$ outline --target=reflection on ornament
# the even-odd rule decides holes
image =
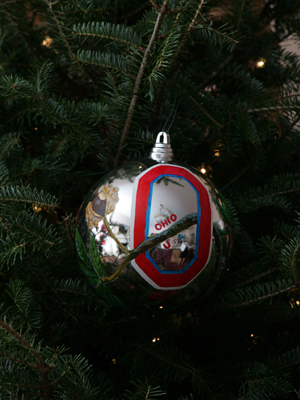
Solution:
[[[153,302],[157,311],[158,304],[170,299],[170,304],[194,300],[211,291],[223,272],[231,243],[228,232],[230,224],[230,212],[217,190],[213,186],[200,172],[189,166],[178,165],[170,160],[172,153],[168,135],[163,132],[159,134],[150,159],[130,162],[110,172],[97,183],[85,200],[78,214],[76,243],[81,260],[85,265],[82,269],[98,291],[107,288],[127,303],[144,301]]]
[[[112,185],[109,185],[99,189],[97,194],[93,200],[93,201],[88,203],[86,210],[86,221],[90,230],[94,227],[98,227],[98,224],[101,222],[105,215],[107,215],[113,212],[116,204],[119,200],[118,195],[118,189]]]

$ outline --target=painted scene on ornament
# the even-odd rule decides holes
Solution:
[[[152,236],[158,234],[171,227],[177,221],[191,213],[197,213],[199,216],[200,208],[199,194],[195,189],[192,184],[182,177],[165,175],[153,183],[150,192],[148,204],[150,205],[147,215],[147,220],[146,229],[149,233],[148,236]],[[181,271],[185,270],[190,266],[197,256],[197,249],[199,224],[195,224],[189,228],[168,239],[147,252],[146,256],[159,271]],[[165,184],[168,186],[168,198],[166,198]]]
[[[86,210],[86,222],[90,230],[93,235],[103,262],[113,264],[117,262],[120,263],[121,259],[124,255],[115,238],[125,247],[127,247],[129,242],[129,228],[126,224],[114,223],[111,216],[117,211],[116,209],[119,202],[119,188],[111,184],[107,184],[100,187],[97,192],[96,195],[92,201],[88,203]],[[104,222],[104,216],[106,217],[111,229],[111,234],[107,229]],[[117,217],[121,217],[120,212],[119,211]]]

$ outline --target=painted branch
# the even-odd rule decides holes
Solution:
[[[130,261],[134,259],[139,255],[149,250],[154,247],[163,242],[167,239],[176,235],[182,231],[188,228],[197,223],[197,213],[191,213],[186,216],[175,223],[169,228],[161,233],[147,239],[141,243],[134,249],[130,253],[123,261],[115,272],[115,273],[108,277],[102,278],[102,281],[107,282],[111,282],[118,278],[122,271]]]

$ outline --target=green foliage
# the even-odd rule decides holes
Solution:
[[[211,21],[208,26],[202,25],[204,24],[199,24],[195,26],[195,30],[198,30],[197,35],[198,33],[198,39],[204,43],[208,44],[212,46],[217,46],[221,48],[226,47],[228,51],[233,51],[238,42],[233,36],[237,32],[232,32],[232,28],[227,23],[216,29],[213,28],[213,21]]]
[[[107,53],[101,53],[89,50],[83,50],[77,52],[77,58],[79,61],[94,65],[104,68],[111,68],[116,70],[119,72],[128,74],[134,66],[130,62],[130,60],[112,53],[113,54]]]
[[[154,386],[148,384],[147,380],[144,382],[140,381],[132,383],[136,386],[136,392],[128,391],[125,393],[126,399],[137,400],[142,400],[146,399],[153,400],[165,395],[166,393],[163,391],[158,387],[152,387]]]
[[[79,25],[73,27],[74,32],[79,35],[96,37],[100,39],[104,39],[112,41],[116,41],[120,44],[124,44],[139,47],[141,43],[141,38],[129,27],[122,25],[114,25],[110,23],[104,22],[88,22],[87,24],[83,23],[82,25],[78,24]]]
[[[23,209],[25,205],[31,205],[34,203],[51,208],[54,208],[58,206],[57,200],[54,195],[47,194],[34,188],[33,189],[27,186],[4,186],[0,188],[0,206],[6,207],[10,203],[15,206]]]
[[[275,398],[279,396],[283,396],[285,397],[291,393],[293,389],[291,385],[286,381],[280,377],[276,376],[270,369],[262,364],[255,364],[254,367],[250,368],[246,371],[246,376],[247,382],[241,389],[239,395],[240,399],[244,398],[251,399],[268,399]]]
[[[107,304],[124,308],[122,301],[114,294],[108,285],[105,285],[101,278],[105,277],[104,276],[104,268],[99,254],[96,245],[94,238],[92,234],[90,236],[90,253],[91,259],[89,256],[85,245],[79,233],[78,229],[76,229],[75,238],[76,246],[78,254],[81,260],[80,265],[82,271],[85,275],[90,283],[96,290],[99,295],[105,300]]]

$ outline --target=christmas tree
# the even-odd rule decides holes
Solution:
[[[300,217],[299,55],[285,50],[285,39],[300,39],[300,0],[129,0],[0,0],[0,260],[1,272],[0,359],[0,398],[14,400],[61,399],[169,399],[176,400],[219,399],[238,400],[299,399],[300,327]],[[85,275],[76,247],[76,214],[90,188],[109,171],[131,161],[148,157],[157,135],[162,129],[169,133],[176,160],[202,170],[220,191],[229,210],[227,223],[232,242],[223,275],[208,293],[200,293],[197,301],[187,303],[175,302],[173,309],[157,307],[157,312],[149,313],[149,298],[126,308],[112,296],[101,294]]]

